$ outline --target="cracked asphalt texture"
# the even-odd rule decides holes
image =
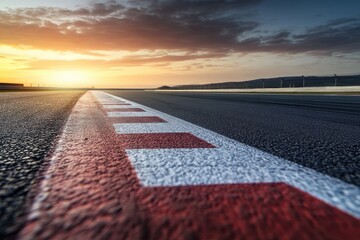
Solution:
[[[30,189],[36,178],[37,174],[43,163],[44,158],[51,148],[60,132],[70,113],[73,106],[84,91],[48,91],[44,92],[0,92],[0,180],[0,238],[10,236],[18,230],[23,222],[23,218],[25,202]]]
[[[112,91],[107,92],[172,115],[193,123],[264,151],[286,159],[360,187],[360,96],[305,95],[280,95],[201,93],[138,91]]]

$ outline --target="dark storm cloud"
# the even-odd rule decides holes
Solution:
[[[312,49],[320,51],[332,51],[347,52],[356,51],[360,50],[360,19],[353,18],[351,19],[337,19],[332,21],[325,25],[319,26],[311,29],[304,34],[298,35],[294,35],[295,41],[299,43],[297,47],[300,51],[303,50]]]
[[[138,0],[129,1],[136,7],[145,8],[149,11],[147,12],[153,13],[157,15],[182,14],[189,14],[200,13],[204,16],[209,15],[213,15],[214,13],[225,12],[230,10],[233,11],[242,10],[239,8],[244,8],[249,6],[253,6],[261,2],[263,0],[179,0],[175,1],[169,0],[154,0],[146,1]]]
[[[180,0],[176,1],[156,0],[144,1],[132,0],[120,3],[113,1],[105,3],[94,4],[87,8],[70,9],[48,8],[27,8],[4,11],[0,11],[0,43],[12,45],[28,45],[36,48],[45,49],[79,51],[104,50],[139,50],[143,49],[152,50],[179,50],[189,53],[183,57],[169,57],[166,61],[174,61],[202,58],[194,52],[203,51],[215,58],[238,52],[262,52],[291,53],[308,52],[319,53],[348,52],[360,50],[360,22],[358,18],[335,19],[329,23],[311,28],[301,34],[291,32],[291,30],[262,34],[257,31],[260,23],[249,17],[249,10],[256,7],[261,0]],[[141,59],[139,63],[143,61],[153,61],[150,59]]]
[[[326,24],[308,29],[304,34],[293,34],[288,31],[284,31],[271,35],[271,36],[254,38],[249,41],[247,47],[249,50],[256,51],[284,52],[295,53],[304,52],[325,53],[330,54],[336,52],[343,53],[360,51],[360,19],[356,18],[348,18],[346,19],[336,19],[331,21]],[[246,41],[239,44],[246,44]]]

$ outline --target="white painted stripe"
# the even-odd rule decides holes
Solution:
[[[133,105],[141,108],[147,111],[145,116],[157,116],[174,125],[178,129],[184,129],[188,132],[208,142],[217,147],[216,149],[130,149],[126,150],[128,156],[134,167],[143,186],[171,186],[213,184],[246,183],[262,183],[283,182],[300,189],[360,219],[360,188],[337,179],[320,173],[316,171],[264,152],[253,147],[243,144],[211,131],[172,116],[133,102],[128,101]],[[106,93],[97,92],[97,96],[109,96],[120,100],[124,100]]]
[[[150,117],[154,116],[158,116],[153,114],[155,113],[145,112],[109,112],[107,113],[109,117],[129,117],[146,116]]]
[[[102,95],[100,93],[100,95],[95,93],[94,95],[95,95],[98,101],[102,104],[115,104],[128,103],[127,100],[123,99],[125,100],[116,99]]]
[[[100,96],[98,97],[97,98],[98,101],[106,103],[111,102],[116,102],[114,103],[118,102],[117,103],[124,101],[125,100],[114,99],[108,98],[104,98]]]
[[[116,102],[112,101],[113,102],[108,101],[104,102],[105,101],[99,101],[100,104],[105,104],[104,106],[109,106],[107,105],[106,104],[112,104],[110,105],[115,104],[123,104],[126,102],[118,102],[118,101]]]
[[[104,105],[103,107],[106,109],[118,109],[129,108],[133,108],[133,106],[131,105]]]
[[[104,106],[108,106],[106,104],[112,104],[110,105],[115,104],[124,104],[124,102],[117,102],[119,101],[115,102],[109,102],[111,101],[107,102],[103,102],[99,101],[100,104],[105,104]]]
[[[116,133],[121,134],[125,134],[146,133],[159,133],[178,132],[187,132],[187,130],[183,128],[179,128],[173,124],[167,123],[127,123],[125,124],[113,124],[115,129]]]

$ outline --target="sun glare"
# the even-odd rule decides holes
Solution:
[[[83,71],[73,70],[63,70],[61,71],[54,71],[52,74],[52,79],[55,85],[63,87],[80,87],[85,86],[87,82],[89,77],[87,73]]]

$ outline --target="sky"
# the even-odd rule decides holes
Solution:
[[[231,81],[240,81],[277,76],[351,74],[360,74],[360,0],[305,0],[299,1],[277,0],[112,0],[105,1],[87,0],[0,0],[0,82],[23,83],[28,86],[101,87],[135,88]]]

